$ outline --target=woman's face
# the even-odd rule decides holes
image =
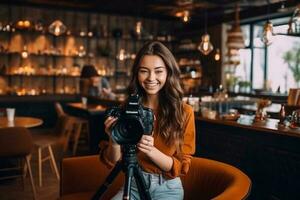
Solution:
[[[139,83],[148,95],[156,95],[163,87],[166,81],[167,77],[167,69],[164,62],[159,56],[153,55],[144,55],[139,64],[138,77],[138,79]]]

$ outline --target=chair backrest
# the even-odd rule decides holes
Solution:
[[[194,200],[199,199],[207,199],[228,200],[226,199],[237,200],[246,199],[250,193],[251,185],[251,181],[247,175],[237,168],[228,164],[208,159],[193,157],[191,166],[187,176],[181,177],[183,185],[185,191],[185,195],[184,199]]]
[[[57,119],[56,124],[54,128],[54,132],[59,136],[64,136],[66,135],[68,131],[72,131],[73,125],[72,121],[72,117],[71,117],[67,115],[62,115],[64,116],[59,116]]]
[[[287,105],[295,106],[300,104],[297,102],[299,102],[300,90],[299,88],[290,88],[289,91],[287,101]]]
[[[62,105],[58,102],[55,102],[55,109],[58,117],[66,115],[66,114],[63,109]]]
[[[30,154],[33,147],[32,137],[31,134],[28,129],[27,129],[23,127],[11,127],[7,128],[0,128],[0,157],[20,157],[25,156]]]

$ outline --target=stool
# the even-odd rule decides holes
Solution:
[[[51,165],[50,165],[52,170],[55,174],[57,179],[59,180],[60,179],[58,170],[52,149],[53,145],[61,145],[63,148],[63,152],[64,154],[67,148],[71,131],[72,124],[71,123],[72,120],[67,116],[60,116],[58,119],[55,127],[53,131],[42,133],[32,134],[33,138],[33,142],[36,147],[37,147],[38,151],[38,170],[39,182],[39,186],[42,186],[42,163],[49,160]],[[44,148],[48,154],[44,157],[42,153],[43,153]]]
[[[75,157],[79,141],[81,135],[85,128],[85,130],[88,143],[89,141],[89,124],[88,120],[77,117],[70,116],[72,120],[73,128],[73,143],[72,152]]]
[[[78,117],[73,116],[65,113],[65,112],[62,106],[59,102],[56,102],[55,105],[56,112],[58,116],[67,116],[71,119],[71,123],[73,128],[72,132],[73,134],[71,137],[73,140],[72,154],[75,155],[76,155],[76,153],[79,141],[83,128],[85,128],[87,136],[87,140],[89,143],[89,124],[88,120]]]
[[[42,187],[42,163],[48,160],[50,161],[52,171],[53,171],[56,176],[57,180],[60,180],[60,178],[54,155],[53,154],[52,147],[52,143],[48,141],[44,140],[45,141],[41,140],[39,141],[35,141],[34,143],[38,148],[38,172],[39,182],[39,186]],[[43,153],[42,155],[44,149],[48,150],[47,151],[47,156],[43,157]]]

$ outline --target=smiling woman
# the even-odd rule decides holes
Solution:
[[[140,66],[139,70],[138,75],[139,82],[140,84],[148,94],[157,94],[159,90],[163,87],[166,81],[167,75],[167,70],[165,65],[163,61],[159,56],[153,55],[145,55],[140,62]]]
[[[183,199],[184,192],[179,176],[187,174],[190,167],[192,154],[195,152],[195,125],[193,108],[182,101],[183,93],[180,84],[180,71],[175,59],[169,49],[159,42],[149,42],[144,45],[138,53],[132,68],[132,75],[129,87],[129,94],[139,93],[141,104],[153,110],[155,116],[154,125],[154,129],[151,136],[144,134],[136,145],[138,150],[137,158],[142,169],[143,176],[145,177],[147,188],[152,199]],[[102,161],[111,167],[121,158],[121,147],[110,137],[110,141],[101,143],[101,148],[100,157]],[[111,126],[119,119],[115,117],[108,117],[104,123],[106,133],[111,137]],[[132,195],[135,199],[139,199],[139,191],[136,184],[132,184]],[[114,200],[122,199],[123,193],[126,197],[126,186],[115,195]]]

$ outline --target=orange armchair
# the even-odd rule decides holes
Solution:
[[[188,175],[182,177],[182,180],[185,193],[185,199],[191,200],[195,199],[200,200],[212,199],[221,200],[237,200],[246,199],[250,193],[251,185],[251,180],[243,172],[236,168],[227,164],[212,160],[194,157],[192,160],[192,164]],[[61,184],[61,200],[90,200],[97,188],[103,183],[110,171],[106,168],[104,164],[100,162],[98,156],[87,156],[83,157],[64,158],[62,165]],[[117,191],[119,187],[123,184],[124,180],[123,174],[120,173],[106,192],[103,197],[103,199],[110,199]]]

